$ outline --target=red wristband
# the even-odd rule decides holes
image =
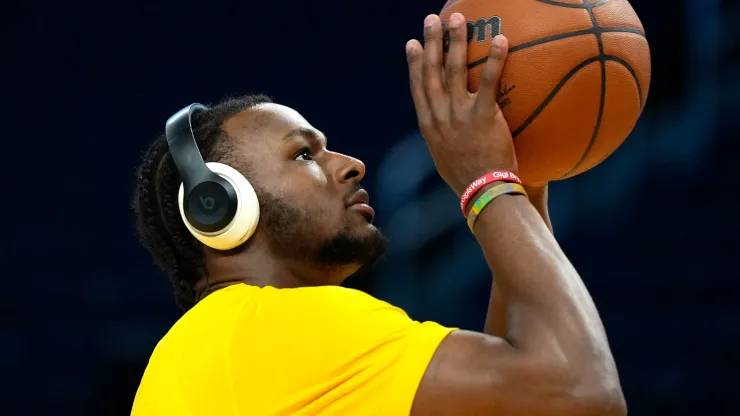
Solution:
[[[475,180],[466,188],[461,197],[460,205],[464,216],[467,216],[467,207],[472,196],[476,194],[479,190],[488,184],[495,182],[507,182],[520,184],[523,184],[519,177],[512,172],[508,171],[493,171]]]

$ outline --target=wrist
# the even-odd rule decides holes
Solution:
[[[490,189],[494,187],[506,183],[502,181],[498,181],[487,184],[481,188],[470,197],[470,202],[466,208],[465,214],[466,218],[469,214],[476,200],[482,195]]]
[[[475,233],[475,223],[482,212],[499,198],[514,195],[521,195],[526,198],[527,194],[521,184],[505,181],[501,181],[497,184],[493,184],[493,186],[486,190],[477,198],[472,207],[466,216],[466,222],[471,232]]]
[[[494,171],[490,171],[481,176],[480,176],[469,184],[462,193],[460,197],[460,207],[463,215],[467,216],[471,202],[475,196],[480,193],[481,189],[485,187],[490,188],[488,185],[495,183],[515,183],[523,192],[521,179],[513,172],[506,170],[496,170]]]
[[[501,231],[505,228],[510,228],[512,222],[520,223],[523,215],[529,218],[534,218],[540,221],[539,216],[526,196],[515,194],[506,194],[491,202],[480,214],[475,224],[474,235],[479,236],[493,233],[502,237]],[[535,213],[534,217],[529,214]]]
[[[510,172],[518,176],[518,169],[514,168],[498,167],[500,168],[494,168],[480,169],[482,168],[469,169],[464,172],[460,172],[455,175],[455,180],[451,181],[445,181],[448,183],[459,198],[463,195],[465,191],[469,186],[471,184],[482,177],[492,172]]]

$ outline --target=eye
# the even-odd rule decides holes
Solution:
[[[313,160],[312,158],[310,149],[308,147],[304,147],[298,152],[294,155],[294,159],[296,160],[307,161]]]

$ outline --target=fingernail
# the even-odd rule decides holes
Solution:
[[[449,20],[449,27],[452,29],[456,29],[458,28],[460,24],[459,18],[456,14],[452,14]]]
[[[496,48],[503,48],[505,41],[504,43],[503,36],[501,35],[496,35],[493,39],[493,43]]]
[[[413,41],[411,40],[409,40],[406,45],[405,47],[406,51],[407,54],[412,52],[413,46]]]
[[[425,28],[431,27],[433,25],[434,21],[434,15],[430,15],[425,18],[424,23]]]

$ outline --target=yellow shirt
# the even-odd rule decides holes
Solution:
[[[151,357],[135,398],[131,416],[202,415],[408,415],[421,379],[438,345],[454,329],[443,327],[436,323],[412,321],[404,311],[359,291],[340,287],[315,287],[291,289],[259,288],[238,283],[220,290],[205,298],[181,318],[158,344]]]

